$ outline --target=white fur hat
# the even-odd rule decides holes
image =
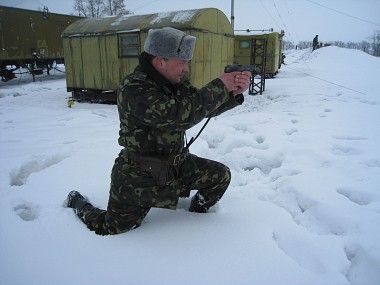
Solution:
[[[181,31],[170,27],[166,27],[161,29],[151,29],[148,31],[148,35],[144,45],[144,50],[148,53],[155,56],[160,56],[164,58],[173,58],[185,60],[191,60],[193,56],[193,52],[195,47],[196,37],[188,35]]]

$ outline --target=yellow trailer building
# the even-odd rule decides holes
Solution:
[[[197,38],[193,59],[189,62],[189,80],[197,87],[201,87],[222,73],[226,65],[233,63],[234,51],[234,37],[232,28],[228,19],[223,12],[215,8],[200,9],[143,15],[121,16],[101,18],[87,18],[76,22],[66,28],[62,35],[66,69],[67,92],[73,92],[73,99],[79,99],[86,98],[94,100],[116,100],[115,93],[122,79],[134,70],[138,63],[138,56],[143,50],[143,46],[149,29],[167,27],[169,26],[183,31]]]
[[[252,64],[258,65],[258,71],[260,68],[260,66],[263,62],[263,52],[257,54],[254,51],[255,40],[259,40],[266,39],[266,48],[265,55],[266,53],[265,72],[268,77],[272,77],[276,75],[281,66],[283,58],[283,39],[284,33],[273,32],[265,34],[243,35],[236,35],[234,45],[234,63],[243,65]]]

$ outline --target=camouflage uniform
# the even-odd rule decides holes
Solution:
[[[185,148],[185,131],[199,123],[206,117],[215,116],[242,103],[244,99],[241,94],[236,97],[229,93],[220,79],[215,79],[200,89],[193,88],[187,80],[177,85],[172,84],[153,68],[144,52],[139,58],[140,64],[131,75],[127,76],[123,81],[118,92],[118,108],[120,121],[119,144],[124,147],[115,161],[112,171],[110,193],[107,211],[98,209],[90,205],[84,208],[82,219],[88,228],[102,235],[122,233],[139,226],[151,207],[176,209],[179,197],[188,197],[191,190],[199,190],[191,202],[208,209],[214,205],[223,195],[229,185],[231,177],[228,167],[220,163],[188,154]],[[159,157],[157,161],[148,163],[148,167],[144,167],[143,159]],[[142,158],[138,161],[128,154]],[[169,162],[163,164],[162,159]],[[152,167],[157,171],[151,171]]]

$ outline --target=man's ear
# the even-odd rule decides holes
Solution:
[[[153,59],[152,63],[155,68],[160,71],[163,69],[164,65],[164,59],[161,57],[157,56]]]

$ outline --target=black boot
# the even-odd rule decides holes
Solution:
[[[82,196],[78,191],[71,191],[68,195],[66,203],[66,206],[70,208],[73,208],[74,211],[79,218],[83,220],[83,212],[84,208],[89,207],[89,206],[92,207],[91,203],[89,203],[87,199]]]
[[[205,202],[202,196],[197,193],[192,199],[190,206],[188,211],[190,212],[203,213],[207,213],[208,209],[205,205]]]

